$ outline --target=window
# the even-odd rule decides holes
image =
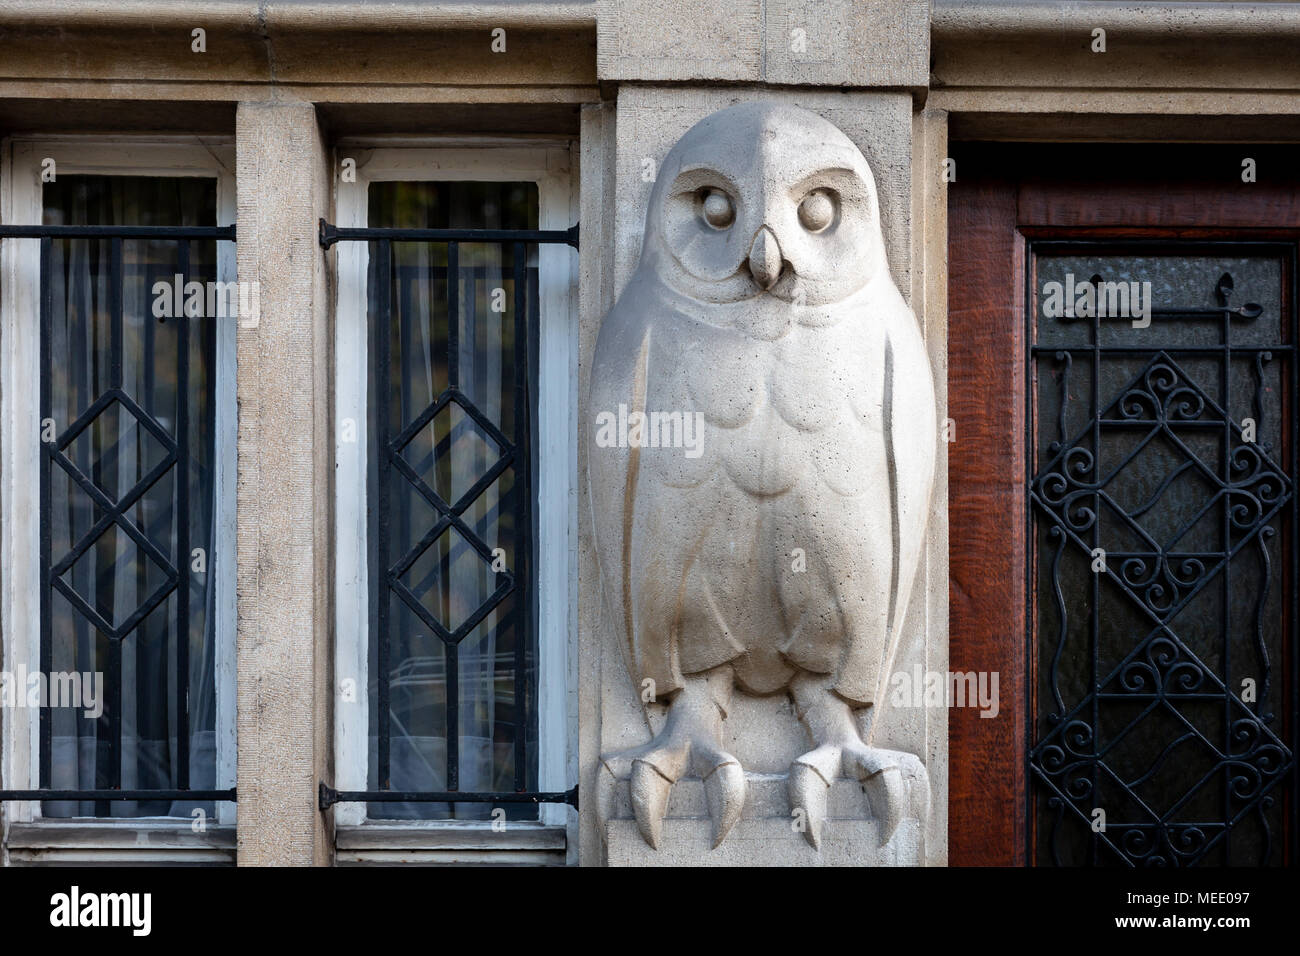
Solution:
[[[234,786],[234,321],[210,313],[225,283],[234,278],[233,242],[218,241],[219,227],[235,218],[231,150],[155,141],[30,140],[7,144],[3,222],[64,228],[60,236],[3,239],[3,470],[12,477],[4,483],[1,615],[10,688],[27,693],[35,679],[46,706],[13,708],[4,743],[4,788],[61,791],[61,799],[6,803],[12,821],[81,817],[181,817],[233,822],[233,803],[212,798]],[[185,229],[183,234],[67,235],[85,226]],[[141,790],[140,799],[106,798]]]
[[[461,235],[458,240],[360,236],[339,243],[338,402],[338,787],[345,791],[416,793],[464,792],[468,801],[367,800],[340,804],[339,823],[373,820],[525,820],[564,823],[564,808],[486,799],[488,795],[570,789],[567,693],[573,583],[571,556],[576,535],[575,340],[569,306],[575,259],[562,236],[536,242],[537,230],[563,231],[571,225],[568,148],[394,149],[362,153],[355,182],[339,184],[339,229],[495,230],[492,236]]]

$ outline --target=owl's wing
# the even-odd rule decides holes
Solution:
[[[891,494],[895,519],[893,523],[894,575],[888,646],[880,675],[887,681],[900,638],[917,569],[922,552],[934,478],[937,439],[936,404],[932,367],[916,320],[906,303],[900,303],[886,339],[886,418],[891,459]]]
[[[899,294],[896,306],[887,310],[884,346],[884,417],[889,461],[893,563],[888,631],[877,670],[861,671],[852,667],[842,669],[840,692],[855,700],[879,700],[880,688],[852,686],[854,674],[872,673],[879,684],[888,681],[899,644],[917,569],[924,546],[924,532],[927,521],[934,477],[937,435],[937,413],[932,369],[916,319]],[[851,657],[866,649],[849,648]]]
[[[637,633],[633,618],[634,608],[630,574],[635,497],[640,476],[640,450],[601,441],[598,425],[601,416],[619,417],[621,405],[628,412],[645,411],[651,327],[644,309],[631,303],[647,301],[637,289],[642,280],[638,273],[605,318],[597,339],[589,390],[588,418],[593,428],[588,445],[588,471],[593,523],[605,599],[631,674],[654,679],[659,693],[675,689],[672,673],[661,673],[649,662],[665,660],[667,654],[636,648]]]

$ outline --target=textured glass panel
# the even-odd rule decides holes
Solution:
[[[536,656],[529,624],[532,602],[526,476],[529,472],[527,315],[536,308],[536,245],[526,245],[518,264],[514,243],[458,243],[450,277],[451,250],[446,242],[393,241],[389,282],[390,315],[385,327],[378,295],[380,243],[370,243],[370,471],[368,484],[373,597],[370,654],[370,786],[395,790],[504,792],[536,788]],[[539,221],[536,184],[479,182],[389,182],[370,185],[369,225],[373,227],[536,229]],[[370,817],[411,819],[487,819],[491,804],[370,803]],[[380,651],[387,640],[389,778],[380,779]],[[386,481],[380,476],[379,415],[394,447]],[[504,808],[510,819],[537,819],[536,806],[512,803]],[[459,522],[428,540],[449,507],[462,507]],[[525,766],[515,766],[519,734],[527,736]],[[384,377],[377,368],[384,333],[389,360]],[[501,598],[504,568],[513,576],[516,588]],[[374,611],[377,601],[387,601],[384,623]],[[523,266],[524,287],[516,288],[516,266]],[[391,588],[382,583],[385,568],[395,575]],[[380,482],[386,484],[386,506],[380,504]]]
[[[109,239],[53,240],[49,274],[41,278],[50,287],[52,308],[48,323],[50,415],[60,434],[100,402],[99,412],[62,449],[63,459],[123,514],[113,521],[103,504],[61,464],[51,464],[48,512],[52,565],[67,564],[50,596],[50,670],[101,676],[103,713],[90,718],[84,708],[54,707],[42,718],[51,721],[51,789],[105,789],[119,772],[123,789],[179,788],[178,747],[188,747],[190,789],[215,787],[215,687],[212,568],[182,577],[189,589],[188,620],[180,621],[179,592],[168,584],[178,568],[189,569],[190,554],[178,554],[180,522],[188,528],[188,547],[210,554],[215,527],[213,492],[215,322],[204,318],[156,318],[153,307],[155,282],[168,282],[183,268],[178,240],[122,240],[121,245],[121,336],[116,343],[111,314],[116,296]],[[61,175],[43,186],[44,222],[49,225],[215,226],[216,186],[212,178]],[[44,817],[189,815],[198,806],[213,814],[212,804],[169,802],[46,802]],[[216,279],[216,242],[189,241],[187,279],[205,283]],[[179,467],[167,458],[179,435],[179,411],[184,404],[189,414],[182,454],[188,470],[188,514],[177,515]],[[182,639],[188,644],[188,703],[177,678],[177,647]],[[188,705],[188,741],[178,743],[178,721]],[[188,322],[188,355],[181,355],[179,323]],[[121,723],[121,748],[113,740],[113,722]],[[185,395],[180,388],[182,363],[189,376]],[[128,631],[113,637],[104,627]]]
[[[1187,255],[1044,253],[1035,257],[1035,434],[1032,441],[1037,590],[1038,706],[1030,764],[1035,783],[1038,862],[1068,865],[1256,864],[1281,862],[1284,784],[1293,760],[1282,721],[1286,700],[1283,663],[1295,647],[1282,610],[1290,558],[1282,552],[1283,532],[1290,527],[1295,469],[1287,412],[1292,317],[1285,312],[1290,256],[1224,246]]]

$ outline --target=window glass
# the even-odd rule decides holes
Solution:
[[[369,314],[368,544],[370,552],[369,775],[371,788],[405,791],[507,792],[537,788],[536,664],[532,551],[532,425],[530,317],[536,323],[537,247],[507,242],[416,242],[370,243]],[[538,229],[538,191],[532,182],[381,182],[369,186],[370,227]],[[486,819],[493,812],[491,803],[370,803],[371,818]],[[514,803],[504,808],[511,819],[537,818],[536,806]]]
[[[99,685],[99,706],[42,710],[43,787],[58,789],[213,789],[216,769],[213,550],[215,322],[202,318],[157,317],[155,283],[174,284],[176,274],[203,283],[217,279],[215,240],[52,239],[48,272],[41,277],[51,305],[41,329],[49,443],[41,501],[44,575],[53,572],[42,639],[42,669]],[[210,178],[61,175],[43,187],[43,218],[47,225],[215,225],[216,182]],[[213,804],[165,801],[134,802],[46,801],[44,817],[189,815],[197,806],[212,814]]]

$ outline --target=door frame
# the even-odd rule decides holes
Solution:
[[[955,672],[998,671],[1003,698],[998,719],[984,721],[974,709],[953,708],[949,714],[949,864],[1023,866],[1034,863],[1033,807],[1029,797],[1028,756],[1035,719],[1035,619],[1028,533],[1033,523],[1027,491],[1026,434],[1033,391],[1027,381],[1029,244],[1040,238],[1130,239],[1155,235],[1169,239],[1278,241],[1300,246],[1300,178],[1285,147],[1251,145],[974,143],[954,143],[950,151],[961,174],[948,188],[949,408],[958,436],[949,448],[950,587],[950,668]],[[1290,647],[1277,672],[1292,685],[1279,729],[1293,742],[1297,725],[1297,653]],[[1297,615],[1296,503],[1283,533],[1291,550],[1288,613]],[[1282,838],[1288,850],[1295,845],[1297,790],[1293,765]],[[1242,182],[1243,159],[1255,159],[1256,181]],[[1284,290],[1294,316],[1297,290]],[[1293,405],[1297,356],[1291,363]]]

